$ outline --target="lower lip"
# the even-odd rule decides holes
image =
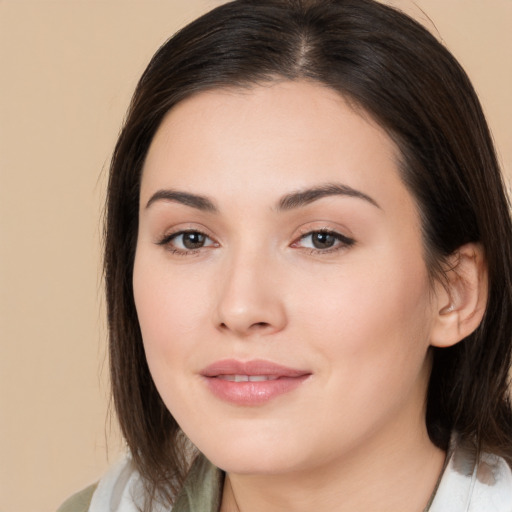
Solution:
[[[213,377],[204,377],[210,390],[214,395],[223,400],[236,405],[247,406],[251,406],[262,405],[279,396],[294,390],[302,384],[310,375],[305,375],[296,377],[283,377],[273,380],[250,382],[235,382]]]

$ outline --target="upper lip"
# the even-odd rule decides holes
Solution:
[[[220,375],[236,375],[259,376],[266,376],[295,378],[311,374],[311,372],[305,370],[292,368],[264,360],[253,360],[244,362],[231,359],[226,359],[215,362],[206,367],[200,372],[202,376],[209,377],[216,377]]]

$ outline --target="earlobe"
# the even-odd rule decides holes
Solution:
[[[462,246],[453,253],[449,259],[444,281],[437,283],[434,302],[435,312],[434,324],[431,334],[431,345],[438,347],[448,347],[454,345],[472,333],[479,325],[482,320],[486,307],[488,290],[488,278],[487,267],[482,247],[478,244],[470,243]]]

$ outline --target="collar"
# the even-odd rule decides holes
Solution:
[[[463,443],[454,438],[447,456],[447,462],[427,512],[512,512],[512,471],[503,458],[484,452],[477,458],[477,451],[471,443]],[[138,512],[143,502],[143,489],[140,476],[134,467],[129,455],[114,467],[101,479],[92,499],[89,512]],[[195,459],[171,512],[218,512],[220,507],[225,474],[202,455]],[[163,512],[167,510],[157,506],[152,512]]]

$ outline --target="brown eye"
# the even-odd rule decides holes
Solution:
[[[199,231],[191,230],[187,230],[174,233],[163,238],[158,244],[165,247],[172,252],[176,254],[186,254],[197,251],[204,248],[215,247],[219,245],[207,235]]]
[[[327,230],[319,230],[315,231],[312,231],[302,236],[298,241],[293,244],[294,247],[299,247],[320,253],[325,252],[327,253],[352,246],[356,242],[351,238],[347,237],[338,232]]]
[[[207,238],[204,234],[197,232],[186,232],[179,235],[175,238],[181,237],[181,241],[184,248],[191,250],[200,248],[204,246]]]
[[[311,242],[314,248],[319,249],[326,249],[330,248],[334,246],[337,240],[333,234],[325,232],[316,232],[311,235]]]

